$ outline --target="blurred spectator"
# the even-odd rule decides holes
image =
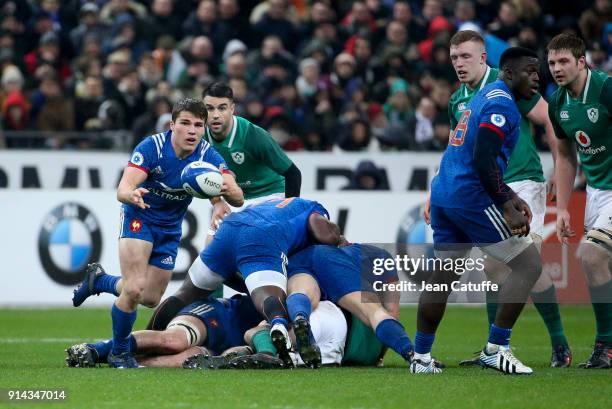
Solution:
[[[59,78],[62,82],[70,76],[70,68],[66,60],[62,58],[61,53],[59,36],[53,32],[48,32],[40,37],[38,48],[28,53],[24,58],[27,74],[31,75],[35,75],[36,71],[43,65],[47,65],[53,68],[58,73]]]
[[[147,10],[145,6],[133,0],[109,0],[105,4],[100,12],[100,19],[108,24],[113,24],[114,20],[120,15],[126,13],[137,19],[145,18],[147,15]]]
[[[103,45],[103,51],[107,54],[121,50],[129,51],[131,60],[133,64],[138,63],[140,56],[150,47],[144,39],[138,27],[137,22],[131,14],[127,13],[122,13],[113,20],[111,31],[111,36],[106,39]]]
[[[587,44],[600,40],[602,36],[604,26],[612,21],[612,4],[611,0],[595,0],[593,5],[580,16],[579,23],[580,30],[584,39]]]
[[[437,115],[433,122],[433,138],[427,147],[427,150],[436,151],[444,151],[447,147],[449,139],[449,135],[451,131],[447,116],[443,115]]]
[[[413,133],[411,132],[414,136],[414,150],[424,150],[428,147],[432,140],[434,135],[433,122],[436,112],[435,106],[432,100],[428,97],[424,97],[420,100],[415,113],[415,128]]]
[[[397,21],[404,25],[408,34],[409,41],[417,43],[425,39],[426,35],[427,27],[423,20],[417,16],[414,16],[409,2],[400,0],[394,3],[393,8],[393,14],[392,16],[393,20]]]
[[[384,171],[380,169],[371,161],[364,160],[359,162],[354,172],[350,183],[346,186],[341,189],[343,190],[389,190],[389,186]]]
[[[495,21],[488,26],[490,33],[506,41],[516,40],[520,31],[519,12],[515,4],[509,1],[505,1],[500,4],[498,15]]]
[[[143,90],[138,75],[138,71],[134,68],[130,68],[121,79],[118,86],[119,95],[117,99],[123,110],[125,120],[124,125],[126,129],[131,129],[134,120],[145,111],[146,108]]]
[[[134,121],[132,129],[134,137],[133,148],[144,139],[144,138],[157,132],[157,128],[156,127],[158,120],[162,115],[171,113],[172,108],[172,104],[168,98],[160,96],[153,99],[147,106],[147,110],[137,118]]]
[[[373,69],[372,56],[372,49],[370,40],[368,38],[357,35],[348,40],[344,49],[355,58],[356,66],[355,74],[360,77],[363,82],[369,86],[373,84],[375,80],[375,73]]]
[[[215,50],[223,50],[228,42],[231,38],[231,28],[226,24],[219,23],[217,12],[217,6],[214,0],[202,0],[198,5],[197,9],[192,12],[183,24],[183,30],[185,35],[197,37],[204,36],[208,38],[213,44]]]
[[[291,52],[295,51],[296,47],[299,42],[299,33],[291,20],[289,20],[287,11],[288,7],[287,0],[267,0],[268,8],[259,21],[252,26],[253,31],[261,40],[267,36],[274,35],[279,37],[287,50]]]
[[[420,42],[418,46],[419,53],[425,62],[429,62],[431,60],[431,56],[434,44],[443,44],[448,45],[453,29],[452,25],[445,17],[439,16],[435,16],[431,21],[428,28],[428,38]],[[438,0],[430,0],[436,2]]]
[[[338,142],[338,147],[344,151],[360,151],[375,152],[379,150],[379,146],[378,141],[372,138],[371,130],[367,121],[362,119],[357,119],[345,126],[343,126],[340,132],[340,138]]]
[[[115,98],[118,93],[118,86],[121,79],[130,67],[130,56],[128,51],[116,51],[109,56],[102,72],[104,91],[104,95],[109,98]]]
[[[2,104],[2,119],[1,123],[4,130],[19,131],[27,129],[29,124],[29,113],[30,105],[21,91],[11,91],[6,96]],[[24,144],[20,144],[17,140],[13,143],[11,138],[6,146],[11,147],[24,146]]]
[[[405,126],[408,120],[413,114],[412,106],[409,98],[408,97],[408,84],[402,79],[396,79],[391,83],[390,94],[384,106],[384,112],[390,125],[396,125]]]
[[[444,43],[437,43],[433,45],[432,54],[432,59],[431,63],[427,65],[427,69],[435,79],[442,79],[449,83],[456,83],[456,74],[451,64],[448,45]]]
[[[147,52],[142,55],[138,66],[138,70],[139,78],[141,82],[145,87],[149,88],[153,87],[161,80],[163,75],[163,71],[161,67],[157,64],[152,54]]]
[[[240,14],[240,6],[238,0],[219,0],[218,5],[218,12],[219,16],[218,23],[220,27],[218,32],[222,33],[222,37],[230,39],[240,39],[250,44],[252,43],[252,38],[249,21],[245,16]],[[223,45],[219,44],[219,48]]]
[[[172,37],[166,36],[162,36],[157,41],[156,47],[152,54],[157,65],[161,68],[164,73],[164,77],[172,86],[176,86],[178,83],[181,75],[187,67],[185,60],[178,49],[176,49],[176,42]],[[209,42],[206,48],[206,55],[214,55],[214,50],[212,50]]]
[[[147,28],[147,38],[154,44],[162,36],[166,35],[171,37],[175,40],[178,40],[182,38],[182,24],[177,14],[173,13],[174,6],[173,3],[174,0],[153,0],[151,6],[151,13],[145,21]]]
[[[355,57],[345,52],[338,54],[334,61],[333,70],[330,76],[331,90],[332,101],[333,101],[337,108],[339,108],[343,102],[348,99],[347,89],[346,89],[349,83],[355,75],[356,65]]]
[[[454,25],[458,28],[461,24],[469,22],[474,24],[476,15],[474,4],[471,0],[457,0],[455,4],[454,13]]]
[[[64,97],[58,79],[52,76],[45,76],[41,81],[39,88],[32,96],[32,111],[36,129],[40,131],[50,132],[45,143],[46,146],[54,148],[61,148],[66,142],[65,136],[55,132],[68,131],[73,131],[75,127],[74,118],[74,107],[72,101]]]
[[[333,23],[335,20],[335,14],[327,2],[318,0],[312,3],[308,17],[301,25],[299,29],[302,38],[305,39],[313,36],[314,34],[315,28],[325,23]]]
[[[80,8],[79,19],[79,24],[77,27],[70,31],[70,36],[75,52],[78,54],[82,52],[84,48],[85,39],[90,35],[95,35],[99,39],[105,38],[109,31],[108,26],[99,21],[99,9],[97,5],[93,3],[86,3]]]
[[[86,130],[86,122],[94,118],[97,119],[99,108],[104,99],[102,79],[96,76],[87,76],[84,81],[84,88],[83,95],[76,98],[74,106],[75,118],[75,124],[76,130],[81,131]]]
[[[159,133],[163,133],[169,130],[170,129],[170,125],[172,121],[172,117],[171,113],[163,113],[158,119],[156,123],[156,132]]]
[[[345,15],[341,22],[341,25],[348,35],[360,34],[361,35],[368,35],[376,33],[377,29],[375,20],[367,6],[366,1],[354,1],[349,13]]]

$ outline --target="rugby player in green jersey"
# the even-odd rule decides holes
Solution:
[[[507,168],[504,174],[504,182],[524,200],[528,203],[533,215],[530,225],[531,236],[540,250],[543,239],[544,221],[546,209],[546,188],[541,161],[534,142],[531,122],[545,127],[548,142],[554,155],[556,140],[552,126],[547,113],[548,105],[539,93],[530,99],[516,101],[522,116],[519,139],[509,159]],[[448,107],[451,129],[455,128],[462,114],[475,94],[486,85],[497,80],[499,70],[486,65],[487,56],[483,38],[477,31],[465,30],[455,34],[450,40],[450,57],[461,85],[451,96]],[[531,297],[548,330],[552,347],[551,367],[568,367],[571,362],[571,354],[560,317],[555,288],[549,274],[545,272],[540,276],[531,293]],[[485,266],[487,276],[499,283],[503,282],[509,270],[506,266],[488,257]],[[488,291],[486,295],[487,303],[487,312],[489,324],[493,323],[497,310],[497,295],[499,291]],[[461,365],[479,364],[477,359],[461,361]]]
[[[570,34],[559,34],[551,40],[547,47],[548,66],[555,81],[559,87],[549,100],[549,115],[559,141],[556,168],[557,194],[557,237],[564,244],[575,234],[571,227],[568,206],[576,174],[576,150],[587,180],[587,200],[584,222],[585,235],[579,252],[586,277],[596,321],[595,345],[591,357],[580,367],[587,368],[610,368],[612,353],[612,276],[611,272],[612,232],[612,81],[607,74],[589,68],[586,63],[585,45],[582,39]]]

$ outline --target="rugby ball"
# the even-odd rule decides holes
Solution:
[[[209,163],[201,161],[196,161],[185,166],[181,173],[181,183],[184,190],[193,197],[205,199],[220,195],[223,183],[223,178],[221,172],[213,165]]]

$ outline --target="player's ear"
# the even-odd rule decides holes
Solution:
[[[487,55],[486,51],[481,54],[481,63],[486,64],[487,59]]]
[[[584,69],[586,66],[586,58],[585,56],[581,56],[577,61],[579,70],[580,69]]]
[[[174,121],[170,121],[170,129],[174,134],[175,129],[173,128],[175,128],[175,124]]]

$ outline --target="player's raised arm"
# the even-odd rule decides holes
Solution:
[[[147,179],[147,173],[143,170],[139,168],[130,166],[126,166],[118,186],[117,193],[117,200],[125,204],[139,206],[142,210],[151,207],[144,202],[143,196],[149,192],[147,189],[138,187],[141,184]]]

